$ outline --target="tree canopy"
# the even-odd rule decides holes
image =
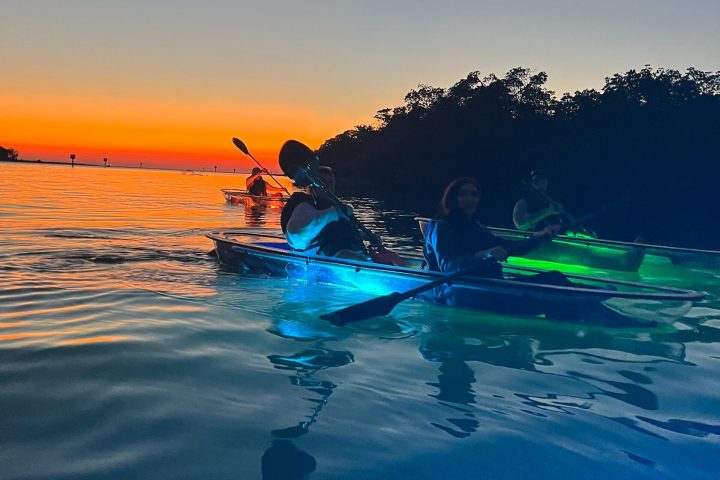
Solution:
[[[9,148],[5,148],[1,146],[0,147],[0,160],[13,161],[17,161],[18,159],[18,153],[16,150]]]
[[[323,162],[335,167],[343,194],[378,197],[424,214],[432,214],[445,185],[454,178],[466,175],[478,178],[483,186],[483,220],[489,225],[510,226],[512,205],[523,194],[521,183],[534,168],[545,168],[551,176],[551,194],[578,216],[629,196],[629,200],[613,212],[596,219],[593,225],[605,238],[631,239],[640,234],[650,241],[720,248],[720,227],[716,226],[720,208],[715,192],[720,172],[717,156],[720,151],[720,74],[689,68],[685,71],[647,67],[606,78],[602,90],[588,89],[558,96],[546,88],[547,74],[514,67],[502,77],[472,72],[447,89],[423,85],[405,95],[405,105],[378,110],[373,124],[356,126],[326,141],[318,151]]]

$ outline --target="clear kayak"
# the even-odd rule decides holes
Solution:
[[[263,203],[285,203],[289,197],[283,194],[267,195],[266,196],[254,195],[245,190],[221,189],[223,195],[227,201],[236,204],[248,202]]]
[[[704,298],[705,293],[684,289],[578,275],[565,275],[566,284],[540,283],[531,278],[548,271],[531,268],[506,265],[503,279],[467,275],[453,280],[450,285],[442,285],[416,298],[425,302],[513,314],[550,316],[565,319],[582,317],[587,313],[608,317],[611,324],[617,323],[617,315],[627,315],[645,320],[666,322],[676,320],[689,310],[693,302]],[[442,278],[446,274],[422,269],[422,259],[412,255],[405,258],[408,266],[398,266],[316,255],[292,250],[284,240],[272,235],[264,235],[243,229],[213,231],[207,235],[214,243],[220,264],[239,273],[259,274],[355,289],[369,295],[385,295],[395,292],[404,292]]]
[[[547,242],[523,257],[529,259],[547,261],[562,264],[585,266],[598,269],[631,272],[637,272],[648,256],[660,257],[669,260],[673,265],[691,268],[711,270],[720,269],[720,251],[687,248],[657,245],[635,242],[626,242],[579,236],[559,235],[550,242]],[[487,227],[494,235],[513,240],[528,238],[532,233],[517,230],[493,227]],[[423,235],[430,218],[416,217]]]

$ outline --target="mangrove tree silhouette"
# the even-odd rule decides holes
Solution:
[[[513,68],[503,78],[473,72],[447,89],[423,85],[405,95],[405,105],[378,110],[373,125],[359,125],[326,141],[317,151],[324,162],[332,166],[348,187],[342,194],[379,197],[424,214],[431,214],[446,183],[462,174],[477,177],[484,185],[482,218],[488,225],[511,226],[512,205],[523,193],[520,186],[534,168],[546,168],[552,179],[554,196],[573,212],[586,213],[630,195],[630,200],[610,214],[594,219],[592,227],[604,237],[628,240],[640,234],[648,241],[712,248],[720,247],[720,231],[715,220],[720,212],[714,193],[720,171],[717,160],[720,144],[720,74],[689,68],[685,71],[646,67],[607,77],[601,90],[587,89],[559,97],[545,87],[548,77],[545,72],[533,73],[527,68]]]

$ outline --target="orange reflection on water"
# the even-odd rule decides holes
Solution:
[[[0,227],[5,231],[42,229],[48,231],[98,229],[125,232],[157,230],[158,235],[164,230],[197,229],[199,233],[215,227],[241,226],[244,222],[242,208],[228,208],[220,189],[225,188],[245,189],[245,174],[217,174],[206,172],[191,172],[133,169],[75,167],[55,165],[13,164],[3,163],[4,185],[0,192],[0,215]],[[279,228],[279,210],[269,208],[278,214],[266,216],[266,227]],[[84,239],[84,245],[101,244],[108,241],[99,234]],[[275,175],[286,188],[292,188],[292,182],[285,177]],[[153,240],[157,246],[166,241],[156,236]],[[35,209],[31,215],[16,215],[25,212],[27,208]],[[174,237],[170,241],[176,245],[182,238]],[[22,210],[15,210],[14,205],[21,206]],[[53,245],[62,240],[53,239]]]
[[[84,345],[88,344],[111,343],[125,341],[129,340],[129,337],[118,336],[114,335],[106,335],[102,336],[78,338],[62,341],[57,343],[57,345],[62,346]]]
[[[24,340],[27,339],[41,337],[50,337],[61,334],[61,332],[55,331],[34,331],[32,332],[22,332],[10,334],[4,334],[0,335],[0,341]]]
[[[48,330],[44,331],[27,331],[0,335],[0,342],[5,341],[11,341],[35,339],[45,339],[55,337],[61,337],[82,332],[74,330],[73,331],[67,330],[63,331],[53,330]],[[49,342],[55,345],[71,345],[97,343],[104,343],[124,341],[129,340],[129,337],[114,335],[100,335],[102,336],[72,338],[55,342]]]
[[[0,328],[13,328],[18,327],[25,326],[29,324],[29,322],[25,321],[21,321],[19,322],[0,322]]]
[[[259,227],[264,233],[280,235],[280,209],[266,206],[234,205],[225,200],[221,188],[244,189],[246,175],[138,169],[104,168],[3,162],[0,183],[0,229],[13,251],[7,255],[12,274],[1,287],[16,287],[18,294],[11,307],[0,316],[5,335],[0,340],[54,344],[59,341],[73,343],[72,337],[107,339],[105,326],[102,331],[81,328],[81,322],[94,323],[102,319],[106,309],[132,309],[131,319],[139,311],[151,312],[153,303],[163,304],[158,318],[163,319],[170,315],[191,317],[195,307],[168,312],[165,302],[159,302],[157,296],[198,299],[216,296],[217,260],[208,254],[214,246],[205,234],[218,228]],[[141,298],[151,307],[129,301],[129,295],[136,299],[138,290],[149,292]],[[288,178],[276,176],[290,190],[292,186]],[[14,328],[28,332],[20,333],[8,330]]]

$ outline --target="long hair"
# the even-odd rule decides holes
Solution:
[[[439,207],[439,215],[442,217],[447,217],[458,211],[458,193],[463,186],[470,184],[474,185],[481,192],[481,188],[477,180],[471,177],[459,177],[449,183],[444,192]]]

